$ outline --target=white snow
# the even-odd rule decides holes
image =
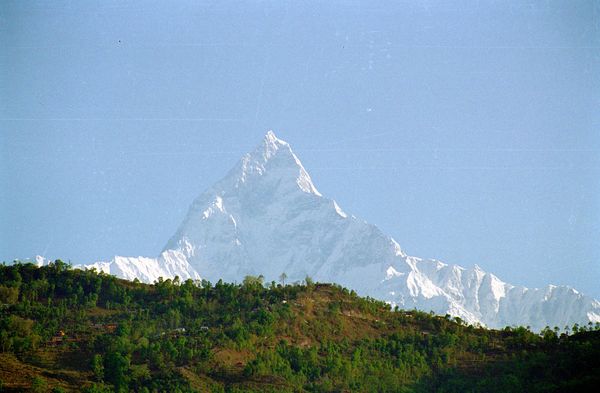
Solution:
[[[395,277],[399,277],[405,274],[400,272],[399,272],[391,266],[386,270],[386,275],[385,280],[389,280]],[[392,294],[394,293],[392,290]]]
[[[459,317],[470,323],[496,327],[511,325],[528,325],[535,329],[551,326],[600,321],[600,303],[567,287],[549,287],[545,289],[531,289],[507,284],[478,266],[471,269],[406,255],[395,240],[381,232],[377,227],[344,212],[335,201],[323,197],[317,190],[307,172],[288,144],[269,130],[260,146],[251,153],[244,155],[238,164],[220,181],[196,198],[179,228],[157,258],[134,258],[116,257],[111,261],[79,266],[96,269],[125,278],[153,282],[159,277],[204,278],[214,282],[220,280],[241,282],[246,274],[263,275],[267,281],[276,280],[283,271],[291,282],[303,280],[307,275],[320,282],[337,282],[356,291],[408,309],[416,308]]]
[[[341,209],[335,200],[333,200],[333,204],[334,208],[338,215],[344,218],[347,218],[347,214]]]
[[[495,276],[492,274],[490,274],[491,284],[491,291],[495,300],[498,301],[506,296],[506,284],[500,280]]]

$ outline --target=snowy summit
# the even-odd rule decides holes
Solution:
[[[269,131],[254,152],[246,154],[224,178],[194,200],[183,222],[157,258],[134,258],[116,257],[111,261],[78,266],[82,268],[91,267],[125,278],[152,282],[161,276],[200,279],[234,281],[241,282],[246,275],[263,275],[267,281],[276,280],[284,272],[290,282],[301,280],[308,276],[319,282],[335,282],[355,290],[362,295],[368,295],[408,309],[416,308],[459,317],[470,323],[478,323],[491,327],[501,327],[509,325],[528,325],[538,330],[546,326],[563,326],[575,323],[600,322],[600,302],[585,296],[568,287],[549,286],[542,289],[530,289],[505,283],[491,273],[484,272],[477,266],[470,269],[406,255],[395,240],[383,233],[375,226],[345,213],[334,200],[322,196],[314,185],[310,176],[288,143]]]

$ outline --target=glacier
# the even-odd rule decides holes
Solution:
[[[466,322],[494,328],[519,325],[539,331],[546,326],[562,328],[567,325],[600,322],[600,302],[566,286],[552,286],[536,289],[509,284],[476,266],[469,268],[447,264],[434,259],[424,259],[407,255],[395,240],[380,231],[377,227],[343,211],[337,203],[319,193],[310,176],[288,143],[269,131],[256,149],[245,155],[225,177],[195,199],[180,226],[157,258],[116,256],[110,261],[74,266],[83,269],[90,268],[130,280],[136,279],[150,283],[161,277],[199,280],[241,282],[246,275],[263,275],[266,281],[275,281],[284,272],[290,282],[301,281],[308,276],[318,282],[334,282],[354,290],[359,294],[386,301],[391,305],[406,309],[417,309],[460,318]],[[48,263],[42,258],[38,258],[37,264]]]

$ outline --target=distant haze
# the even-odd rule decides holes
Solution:
[[[534,287],[551,283],[569,285],[600,299],[600,5],[595,1],[529,2],[318,2],[168,2],[63,2],[3,1],[0,9],[0,259],[28,258],[38,254],[80,263],[110,258],[114,255],[156,256],[180,223],[194,197],[225,175],[240,157],[258,145],[268,128],[289,142],[322,194],[335,199],[346,212],[368,220],[395,238],[407,253],[470,266],[476,264],[509,282]]]

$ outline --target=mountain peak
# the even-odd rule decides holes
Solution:
[[[468,323],[479,323],[498,328],[509,325],[528,325],[540,330],[545,326],[563,326],[575,323],[600,322],[600,302],[586,297],[567,287],[532,289],[507,284],[476,266],[472,269],[409,256],[403,252],[398,243],[375,226],[346,213],[333,200],[322,197],[313,185],[310,177],[288,143],[278,138],[273,131],[268,131],[259,145],[251,152],[245,155],[225,177],[203,193],[194,201],[180,227],[157,258],[115,258],[110,262],[101,262],[87,266],[128,279],[137,277],[149,283],[161,276],[211,280],[240,281],[247,275],[264,275],[268,281],[275,280],[283,273],[292,281],[309,276],[321,282],[335,282],[361,293],[407,309],[416,308],[459,317]],[[36,263],[45,263],[41,257]]]
[[[282,140],[278,138],[272,130],[268,130],[263,139],[263,143],[267,146],[278,146],[289,145],[287,142]]]
[[[289,156],[295,156],[292,152],[290,146],[287,142],[283,140],[278,138],[272,130],[269,130],[265,135],[263,139],[262,144],[257,147],[254,152],[250,153],[250,156],[254,159],[266,163],[270,159],[279,153],[285,152]],[[294,163],[297,159],[297,156],[296,159],[290,160]]]
[[[261,144],[252,152],[245,155],[240,162],[241,172],[236,173],[236,187],[240,187],[240,183],[245,183],[251,178],[262,177],[270,175],[280,178],[294,180],[295,182],[302,191],[320,196],[321,195],[313,184],[309,175],[298,158],[292,150],[290,145],[285,141],[278,138],[271,129],[265,135]]]

